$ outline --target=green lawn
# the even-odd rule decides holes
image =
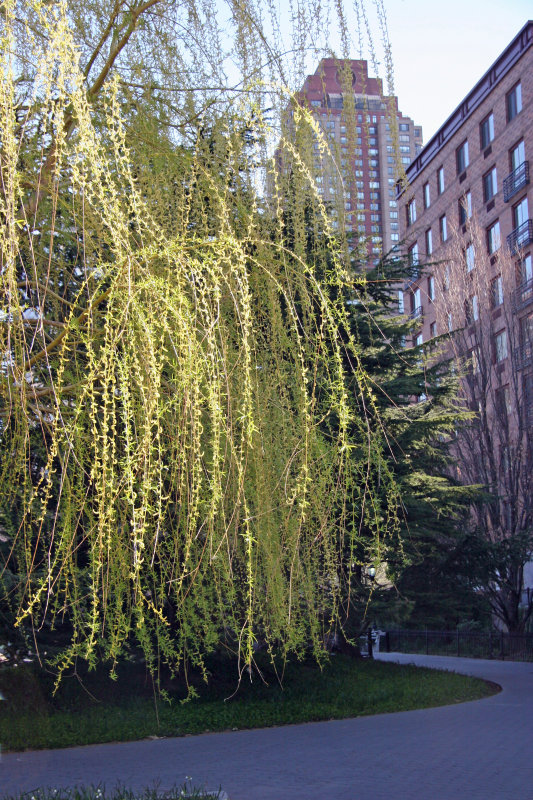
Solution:
[[[103,670],[65,678],[56,696],[51,697],[52,677],[30,665],[0,670],[0,689],[5,699],[0,704],[0,740],[4,751],[45,748],[58,748],[92,743],[140,739],[152,736],[177,736],[213,731],[261,727],[399,711],[474,700],[495,693],[495,688],[481,680],[450,673],[383,662],[363,661],[336,654],[321,672],[314,662],[294,663],[286,667],[281,688],[271,665],[262,664],[264,683],[256,673],[252,682],[246,675],[237,692],[235,668],[215,662],[211,665],[212,679],[208,685],[195,683],[199,698],[181,703],[187,689],[179,682],[165,681],[163,687],[170,695],[170,703],[154,695],[152,681],[140,666],[124,665],[119,671],[119,681],[111,681]]]

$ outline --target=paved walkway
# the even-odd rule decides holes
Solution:
[[[210,788],[222,786],[232,800],[533,800],[533,664],[391,654],[380,654],[383,659],[440,667],[487,678],[503,686],[503,692],[484,700],[449,707],[267,729],[105,745],[94,745],[66,750],[5,754],[0,763],[0,797],[41,786],[62,786],[100,782],[112,788],[118,781],[136,790],[159,781],[161,788],[183,783],[185,776],[191,776],[194,784]]]

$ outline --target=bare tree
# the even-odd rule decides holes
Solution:
[[[473,217],[468,224],[467,238],[454,235],[441,268],[442,280],[437,282],[436,306],[439,327],[451,330],[450,345],[462,373],[461,390],[465,404],[475,413],[471,421],[458,431],[454,445],[457,456],[457,474],[463,482],[482,485],[487,491],[485,497],[472,505],[472,520],[475,530],[468,565],[490,603],[495,619],[511,632],[523,631],[533,611],[533,597],[524,591],[524,567],[531,558],[533,543],[533,366],[532,353],[533,313],[527,303],[533,292],[530,256],[524,259],[520,250],[511,253],[497,231],[490,242]]]

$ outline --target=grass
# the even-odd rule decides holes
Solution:
[[[170,703],[154,696],[152,682],[140,665],[125,664],[120,667],[118,681],[112,682],[102,669],[65,678],[57,694],[51,697],[53,678],[33,665],[22,664],[15,668],[0,669],[0,691],[5,699],[0,705],[0,739],[3,751],[48,748],[58,748],[104,742],[133,740],[156,736],[165,737],[352,717],[443,705],[473,700],[493,694],[496,689],[484,681],[452,673],[376,661],[363,661],[336,654],[321,671],[314,662],[293,663],[286,668],[281,688],[272,667],[265,662],[261,667],[264,683],[257,674],[252,682],[246,677],[236,693],[235,669],[214,661],[211,665],[212,679],[208,685],[198,682],[195,687],[199,697],[184,703],[186,688],[181,682],[166,680],[163,685],[170,698]]]

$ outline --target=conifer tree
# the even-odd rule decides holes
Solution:
[[[375,425],[383,430],[386,441],[386,467],[393,476],[401,506],[398,522],[398,547],[379,556],[388,566],[378,571],[374,584],[369,581],[364,567],[359,569],[362,583],[374,591],[374,605],[369,614],[370,619],[377,617],[381,622],[451,626],[479,611],[479,603],[457,564],[464,543],[469,501],[479,496],[478,488],[460,485],[451,475],[451,446],[457,431],[471,415],[458,403],[458,382],[450,361],[437,358],[444,341],[437,339],[416,347],[404,347],[414,323],[405,315],[398,313],[398,288],[410,280],[418,268],[391,254],[369,270],[364,262],[355,261],[356,291],[347,299],[350,330],[359,348],[361,364],[373,387]],[[354,394],[357,413],[368,412]]]

